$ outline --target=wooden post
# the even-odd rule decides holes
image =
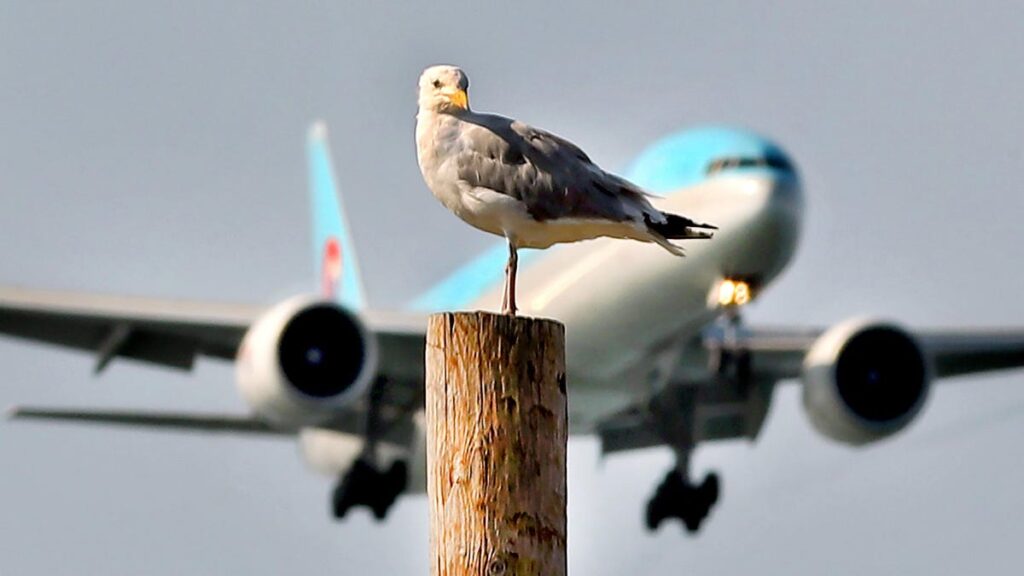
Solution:
[[[431,575],[436,576],[471,576],[524,575],[562,576],[566,574],[566,475],[567,413],[563,326],[555,321],[476,312],[434,314],[429,320],[426,344],[426,396],[427,484],[430,518]]]

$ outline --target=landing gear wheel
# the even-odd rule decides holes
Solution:
[[[344,491],[339,488],[341,487],[336,487],[332,496],[332,517],[338,520],[343,519],[352,505],[352,503],[349,498],[346,498]]]
[[[689,534],[695,534],[699,529],[703,519],[702,517],[698,517],[691,515],[685,515],[682,519],[686,529]]]
[[[374,517],[378,521],[382,521],[386,518],[387,512],[389,508],[389,504],[382,502],[375,502],[370,508]]]
[[[708,503],[707,507],[710,509],[718,500],[720,492],[720,484],[718,475],[712,471],[706,475],[699,489],[698,489],[704,500]]]
[[[681,520],[689,533],[696,533],[719,497],[720,489],[718,475],[710,472],[699,486],[693,486],[678,470],[672,470],[666,476],[647,505],[645,512],[645,523],[649,530],[655,531],[665,519],[676,518]]]
[[[380,484],[374,497],[375,501],[370,506],[375,518],[380,521],[385,519],[388,511],[397,499],[406,489],[408,473],[406,462],[396,461],[386,473],[379,473]]]
[[[407,465],[401,461],[395,462],[387,472],[381,472],[363,459],[358,459],[335,488],[332,498],[332,512],[335,519],[342,519],[351,508],[362,505],[369,508],[377,520],[383,520],[399,495],[405,490],[407,482]]]
[[[656,531],[662,522],[667,517],[664,504],[659,498],[653,497],[647,503],[645,515],[645,523],[649,531]]]

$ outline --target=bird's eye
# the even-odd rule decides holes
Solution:
[[[442,85],[440,81],[438,80],[434,80],[433,83],[433,87],[437,89],[441,88]]]

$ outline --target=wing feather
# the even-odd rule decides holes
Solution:
[[[507,195],[523,202],[531,216],[540,221],[562,218],[593,218],[619,222],[630,221],[643,222],[643,214],[659,219],[660,213],[645,200],[643,191],[625,180],[602,170],[576,145],[558,136],[511,119],[494,115],[476,114],[470,118],[460,140],[460,147],[456,156],[457,176],[471,186],[485,188]]]

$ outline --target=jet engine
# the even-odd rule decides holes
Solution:
[[[377,367],[376,342],[357,317],[336,303],[312,297],[303,296],[287,300],[270,309],[250,327],[239,348],[236,366],[236,379],[241,395],[257,413],[281,426],[294,429],[323,423],[340,409],[361,397],[371,383]]]
[[[877,441],[900,431],[910,423],[923,406],[931,383],[930,365],[920,346],[912,336],[901,328],[887,323],[858,319],[839,324],[821,335],[806,355],[803,367],[803,403],[813,425],[820,432],[833,440],[856,445]]]

